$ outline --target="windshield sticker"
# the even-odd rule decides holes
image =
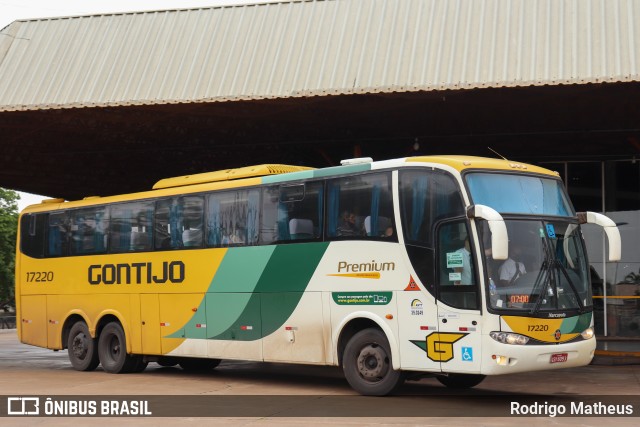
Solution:
[[[446,254],[447,260],[447,268],[454,268],[463,267],[463,254],[460,252],[452,252]]]
[[[462,279],[462,273],[458,272],[454,273],[449,273],[449,281],[461,281]]]
[[[547,224],[546,226],[548,238],[554,239],[556,238],[555,231],[553,224]]]

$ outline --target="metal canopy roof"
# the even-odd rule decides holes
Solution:
[[[640,0],[330,0],[306,1],[17,21],[0,31],[0,183],[2,187],[69,199],[147,190],[163,178],[266,163],[280,163],[319,167],[334,165],[342,158],[370,156],[377,160],[419,154],[458,154],[492,155],[487,146],[514,160],[530,162],[564,159],[614,159],[640,157],[640,82],[638,78],[640,55]]]
[[[195,9],[101,15],[17,21],[0,31],[0,111],[228,101],[348,94],[406,92],[491,87],[638,81],[640,66],[640,0],[366,0],[321,0],[255,4]]]

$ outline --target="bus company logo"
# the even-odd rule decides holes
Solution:
[[[346,261],[338,261],[337,273],[333,274],[328,274],[328,276],[361,278],[374,279],[379,279],[381,276],[380,272],[389,271],[394,271],[396,267],[394,262],[376,262],[374,259],[369,262],[359,263],[350,263]]]
[[[468,335],[467,333],[444,333],[434,332],[427,336],[425,340],[411,340],[412,343],[425,351],[429,359],[435,362],[447,362],[451,360],[455,357],[453,344]]]
[[[550,318],[565,318],[567,316],[566,313],[549,313],[548,316]]]
[[[126,263],[114,264],[96,264],[88,266],[88,282],[92,285],[96,285],[103,284],[107,285],[136,284],[163,284],[168,282],[176,284],[184,282],[186,266],[182,261],[164,261],[161,267],[151,262]]]
[[[413,316],[419,315],[423,315],[423,304],[419,299],[415,299],[411,302],[411,306],[410,313]]]
[[[16,415],[31,416],[40,414],[40,402],[38,397],[7,397],[7,415]]]

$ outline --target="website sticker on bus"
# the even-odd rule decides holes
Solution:
[[[367,293],[364,294],[357,292],[333,292],[332,297],[335,303],[339,305],[387,305],[391,301],[393,293],[389,292]]]

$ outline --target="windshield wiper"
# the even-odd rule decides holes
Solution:
[[[571,288],[578,303],[581,313],[584,309],[584,305],[580,297],[578,290],[573,282],[570,278],[566,269],[558,259],[553,262],[560,272],[561,271],[567,282]]]
[[[538,288],[542,285],[535,304],[530,313],[534,315],[538,312],[553,278],[554,260],[550,246],[551,245],[548,241],[546,237],[542,237],[543,248],[544,252],[544,259],[539,273],[531,293],[533,295]]]

